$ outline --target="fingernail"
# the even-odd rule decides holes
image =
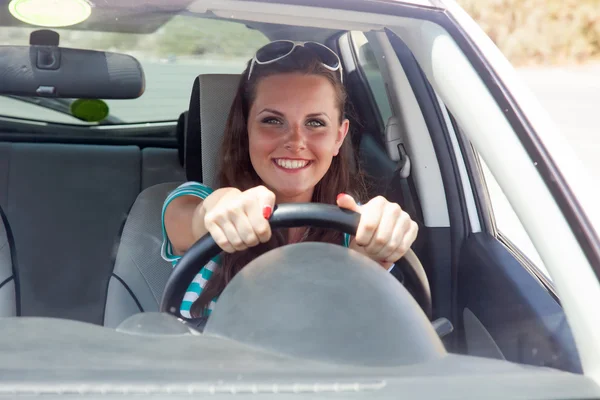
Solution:
[[[339,195],[338,193],[336,200],[338,201],[346,194],[344,193],[340,193]]]
[[[268,205],[263,207],[263,216],[265,219],[269,219],[272,213],[272,207]]]

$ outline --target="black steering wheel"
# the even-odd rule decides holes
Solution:
[[[332,205],[315,203],[293,203],[276,206],[269,221],[272,229],[303,227],[307,226],[312,227],[334,229],[355,236],[361,214]],[[160,311],[170,313],[182,319],[179,310],[185,292],[197,273],[213,258],[223,251],[213,239],[209,233],[196,242],[183,256],[173,270],[166,284],[160,306]],[[397,264],[395,268],[401,268],[405,275],[406,283],[414,289],[411,293],[423,310],[428,318],[431,319],[432,303],[429,283],[423,266],[413,251],[409,250]]]

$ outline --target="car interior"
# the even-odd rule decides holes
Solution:
[[[0,116],[0,316],[32,316],[69,319],[115,328],[136,313],[158,311],[165,286],[173,267],[160,257],[162,235],[160,218],[165,197],[184,181],[197,181],[214,186],[218,153],[229,108],[239,80],[237,74],[207,73],[188,83],[189,108],[172,115],[171,121],[157,123],[78,126],[62,123],[37,123],[17,118]],[[431,289],[434,320],[446,318],[454,328],[443,339],[448,351],[579,372],[581,367],[568,324],[551,284],[528,266],[528,260],[494,236],[483,218],[486,195],[476,154],[457,123],[436,94],[408,46],[392,31],[349,31],[236,20],[270,39],[316,40],[334,49],[342,59],[349,98],[348,115],[356,164],[366,175],[371,198],[379,194],[399,203],[419,225],[420,235],[412,248],[424,267]],[[469,212],[476,212],[479,231],[473,230]],[[403,283],[405,268],[394,269],[394,276]],[[210,15],[194,14],[199,24]]]

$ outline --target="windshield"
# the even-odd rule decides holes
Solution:
[[[168,21],[155,32],[150,34],[116,33],[56,29],[60,36],[60,46],[74,48],[125,53],[136,57],[142,65],[145,74],[146,86],[144,94],[139,98],[131,100],[106,100],[110,111],[109,123],[134,123],[178,120],[178,115],[187,109],[193,81],[200,74],[213,73],[240,74],[256,49],[269,41],[265,35],[240,23],[177,15]],[[0,115],[20,118],[54,122],[86,125],[86,123],[70,115],[68,105],[63,111],[54,109],[51,104],[66,100],[38,102],[34,101],[27,103],[0,95]],[[7,45],[28,45],[32,28],[3,27],[0,31],[0,43]]]
[[[331,391],[340,386],[380,390],[391,376],[410,374],[411,384],[428,385],[444,373],[468,376],[457,385],[475,378],[480,363],[499,374],[506,362],[579,375],[585,371],[564,305],[596,304],[586,299],[570,304],[560,295],[587,267],[576,219],[567,213],[573,206],[562,197],[548,157],[534,146],[552,136],[526,121],[549,121],[517,96],[527,90],[485,35],[463,14],[429,0],[316,2],[165,0],[140,1],[52,0],[54,7],[67,1],[90,10],[85,21],[66,28],[26,23],[14,9],[54,18],[68,18],[31,5],[43,0],[11,0],[8,15],[0,2],[0,333],[10,331],[6,341],[15,357],[43,365],[46,380],[110,369],[121,379],[150,384],[166,370],[185,379],[219,380],[227,368],[239,382],[261,375],[275,382],[276,373],[255,367],[263,362],[290,375],[286,388],[319,391],[310,362],[328,365]],[[72,53],[81,72],[31,63],[31,76],[60,77],[81,89],[61,99],[23,72],[26,97],[2,82],[2,71],[26,71],[28,59],[49,49],[28,44],[41,28],[59,34],[63,60]],[[138,99],[101,99],[127,85],[115,77],[104,54],[96,69],[97,55],[80,49],[119,53],[142,63],[146,89]],[[541,93],[571,109],[579,94],[548,78]],[[548,66],[519,66],[516,74],[534,76]],[[11,61],[9,46],[22,46],[23,62]],[[132,95],[140,92],[139,65],[135,63],[137,85]],[[376,375],[375,384],[355,379]],[[196,368],[213,369],[212,374],[196,374]],[[30,379],[22,370],[15,379]],[[4,353],[0,344],[0,371]]]

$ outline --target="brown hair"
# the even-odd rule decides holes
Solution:
[[[340,112],[340,124],[345,119],[347,95],[338,72],[333,72],[324,67],[313,52],[303,47],[299,47],[290,55],[275,63],[264,65],[255,65],[251,78],[247,79],[250,63],[242,74],[235,98],[234,98],[226,125],[220,156],[221,161],[218,177],[219,187],[235,187],[242,191],[263,184],[253,167],[250,159],[247,121],[250,108],[256,96],[256,90],[259,80],[269,76],[286,73],[299,73],[322,76],[328,79],[335,89],[338,108]],[[357,201],[364,201],[366,191],[363,178],[355,161],[350,138],[346,137],[337,156],[333,158],[331,166],[319,183],[315,187],[312,198],[313,202],[335,204],[338,193],[348,193],[353,195]],[[260,255],[276,247],[286,244],[288,235],[284,230],[274,231],[269,242],[233,254],[223,253],[221,267],[215,269],[200,296],[191,307],[191,314],[195,317],[201,316],[213,298],[217,297],[236,274],[247,264]],[[343,233],[331,230],[309,228],[304,240],[342,244]]]

